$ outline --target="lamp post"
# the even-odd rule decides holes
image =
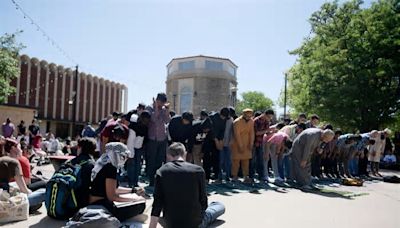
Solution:
[[[78,72],[78,66],[77,64],[75,71],[75,75],[74,79],[75,83],[74,84],[74,90],[72,100],[70,100],[69,103],[70,105],[70,101],[72,101],[73,107],[72,119],[73,119],[72,136],[73,137],[75,136],[76,132],[76,119],[77,101],[77,96]]]
[[[286,113],[287,97],[287,76],[288,72],[285,72],[285,76],[284,81],[285,79],[284,86],[284,120],[286,117]]]

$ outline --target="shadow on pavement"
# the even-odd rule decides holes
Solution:
[[[44,217],[37,223],[28,227],[33,228],[44,228],[57,227],[61,227],[65,226],[65,225],[67,221],[62,221],[53,219],[47,216],[45,217]]]

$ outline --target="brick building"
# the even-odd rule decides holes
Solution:
[[[20,56],[20,63],[21,75],[11,83],[16,89],[16,93],[9,95],[6,105],[13,106],[22,106],[36,109],[35,115],[40,122],[41,133],[50,131],[61,137],[65,137],[72,134],[74,114],[78,133],[87,122],[97,123],[101,119],[114,111],[126,111],[128,90],[125,85],[104,79],[90,74],[80,73],[75,78],[75,71],[72,69],[34,58],[30,58],[26,55]],[[19,123],[19,120],[14,120],[15,123]],[[76,87],[78,92],[73,91]]]
[[[236,73],[238,68],[230,59],[224,58],[205,56],[195,56],[179,58],[175,58],[170,61],[167,66],[167,95],[173,109],[179,114],[185,111],[192,111],[197,117],[202,109],[209,111],[218,111],[225,106],[235,106],[237,97],[237,80]]]

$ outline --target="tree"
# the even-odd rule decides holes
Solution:
[[[237,104],[236,109],[238,112],[242,112],[242,110],[246,108],[250,108],[254,110],[255,111],[263,111],[267,109],[272,108],[273,104],[272,100],[265,96],[262,92],[254,91],[250,91],[248,92],[244,92],[241,94],[242,98]]]
[[[288,81],[288,104],[298,112],[318,113],[321,117],[337,126],[347,130],[355,130],[366,131],[384,126],[393,122],[400,109],[400,4],[398,0],[382,0],[372,3],[371,8],[362,8],[362,0],[355,0],[339,5],[337,1],[323,4],[320,10],[312,14],[309,21],[311,25],[311,35],[305,39],[300,47],[290,53],[298,56],[297,62],[290,70]]]
[[[4,103],[6,99],[9,95],[15,91],[15,88],[11,84],[12,80],[20,75],[19,60],[19,51],[25,47],[21,44],[16,42],[16,36],[23,31],[19,31],[13,34],[7,34],[7,33],[0,37],[0,97],[0,103]]]

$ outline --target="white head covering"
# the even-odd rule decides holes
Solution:
[[[118,142],[111,142],[106,144],[105,149],[106,153],[102,154],[101,156],[96,162],[95,166],[92,171],[91,177],[91,181],[93,181],[105,164],[111,163],[114,167],[119,168],[123,166],[125,162],[127,157],[129,157],[130,153],[130,152],[125,144]]]

